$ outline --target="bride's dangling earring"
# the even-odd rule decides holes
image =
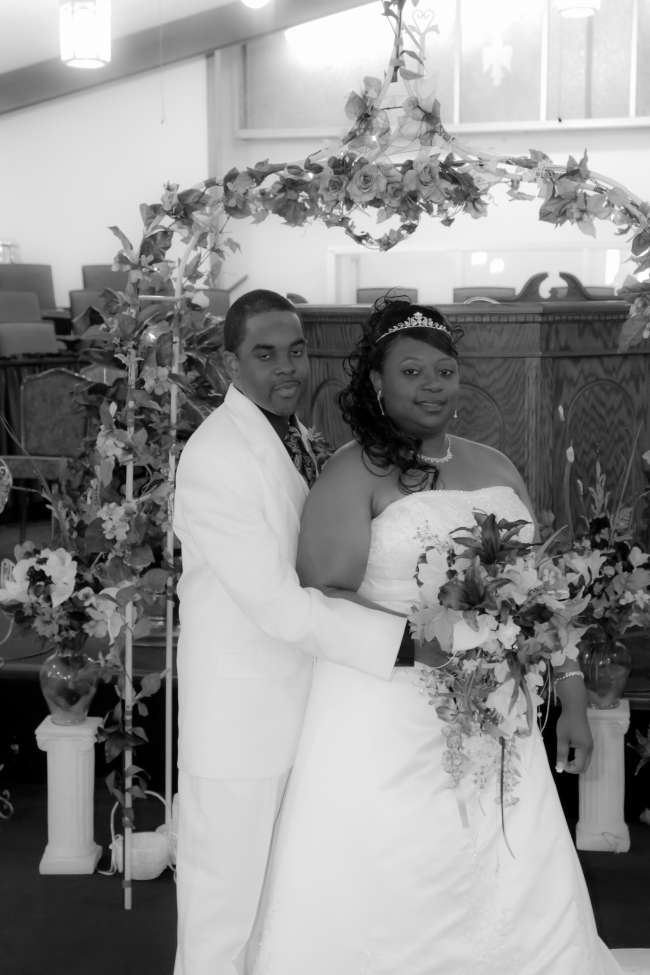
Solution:
[[[385,416],[385,412],[383,406],[383,398],[382,389],[377,389],[376,394],[377,402],[379,410],[382,416]]]

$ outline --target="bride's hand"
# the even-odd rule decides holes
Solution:
[[[415,652],[414,650],[415,661],[433,668],[438,668],[442,666],[447,662],[449,658],[448,654],[444,653],[440,647],[438,640],[434,638],[432,641],[415,641]]]
[[[561,681],[557,687],[557,693],[561,703],[562,711],[557,723],[556,734],[557,739],[556,772],[565,771],[576,774],[584,772],[588,766],[593,748],[593,741],[586,713],[587,702],[584,684],[576,679]],[[569,748],[574,749],[574,757],[569,761]]]

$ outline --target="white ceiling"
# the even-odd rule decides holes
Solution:
[[[38,62],[58,57],[58,18],[59,0],[0,0],[0,74]],[[234,0],[112,0],[112,34],[114,38],[123,36],[227,4]]]

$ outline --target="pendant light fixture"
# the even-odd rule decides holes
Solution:
[[[555,0],[555,6],[563,17],[572,19],[585,18],[592,16],[600,9],[600,0]]]
[[[240,0],[244,5],[252,9],[259,9],[267,5],[271,0]]]
[[[61,0],[59,11],[60,41],[60,52],[61,60],[70,67],[90,69],[101,68],[111,61],[111,13],[110,0]]]

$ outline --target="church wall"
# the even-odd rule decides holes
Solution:
[[[133,237],[139,234],[138,204],[157,200],[165,179],[189,186],[209,174],[261,160],[302,160],[327,140],[316,138],[239,138],[240,65],[237,47],[217,53],[213,72],[200,58],[0,117],[0,238],[17,241],[22,261],[53,264],[57,303],[67,305],[69,289],[81,287],[81,264],[110,262],[117,246],[107,227],[115,223]],[[359,248],[338,229],[285,227],[275,216],[258,225],[232,220],[228,230],[241,245],[242,253],[230,259],[222,274],[225,287],[248,275],[234,295],[251,286],[301,293],[312,302],[354,302],[356,286],[397,285],[418,287],[423,301],[450,302],[453,286],[490,283],[520,288],[530,274],[546,269],[550,276],[541,290],[560,283],[558,270],[574,272],[586,285],[619,284],[631,267],[619,264],[619,252],[626,256],[626,243],[606,225],[599,226],[595,241],[574,227],[555,228],[537,221],[537,204],[509,203],[499,191],[486,219],[474,220],[462,215],[450,229],[426,217],[416,235],[385,255]],[[650,145],[645,128],[575,129],[513,133],[478,133],[462,137],[466,143],[497,152],[524,152],[531,147],[541,148],[559,162],[588,148],[592,168],[618,180],[645,199],[650,198]],[[347,123],[341,106],[341,132]]]

